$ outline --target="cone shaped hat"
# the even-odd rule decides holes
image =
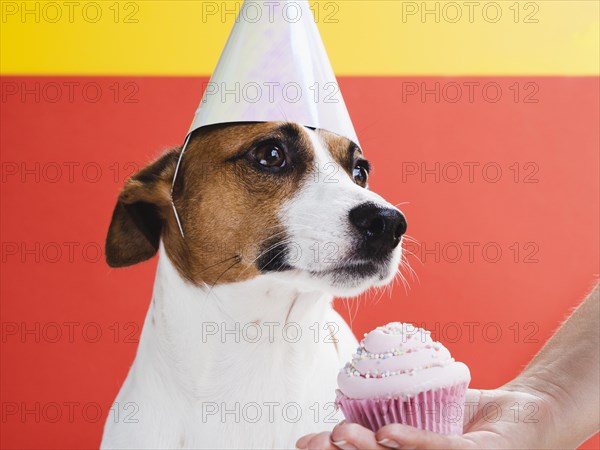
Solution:
[[[293,121],[309,127],[325,129],[359,143],[307,0],[281,1],[251,1],[245,0],[221,56],[194,117],[189,133],[206,125],[239,122]]]

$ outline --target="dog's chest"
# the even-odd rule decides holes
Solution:
[[[283,306],[284,298],[277,299],[283,304],[267,304],[262,312],[259,307],[253,310],[262,320],[235,320],[213,307],[203,309],[203,322],[193,326],[194,317],[199,317],[200,311],[181,310],[175,317],[172,309],[163,317],[157,312],[157,337],[173,347],[171,353],[177,370],[173,371],[173,365],[166,367],[166,377],[176,376],[174,384],[180,386],[185,394],[181,400],[176,396],[164,400],[173,403],[174,414],[186,417],[184,429],[185,445],[191,448],[290,448],[298,437],[309,432],[330,428],[339,421],[334,404],[337,373],[340,367],[338,355],[327,331],[329,303],[301,297],[296,299],[293,307]],[[255,317],[238,308],[237,313],[248,318]],[[177,325],[187,332],[173,332]],[[182,408],[190,412],[183,415],[179,412]],[[322,302],[322,307],[314,307]]]
[[[243,291],[226,287],[215,289],[216,297],[205,300],[206,293],[190,292],[168,283],[169,279],[162,274],[155,288],[154,299],[148,312],[134,365],[116,401],[120,405],[135,403],[139,411],[136,423],[107,423],[103,446],[123,448],[151,446],[169,448],[291,448],[300,435],[332,428],[339,420],[334,405],[337,373],[341,365],[338,353],[327,332],[328,323],[341,321],[330,307],[330,299],[319,296],[292,295],[284,296],[281,289],[275,289],[272,298],[265,294],[270,288],[259,290],[256,284],[246,284]],[[335,334],[336,339],[355,343],[350,332]],[[259,298],[251,296],[257,292],[264,292]]]
[[[192,436],[190,447],[227,447],[231,448],[254,447],[264,448],[275,447],[290,447],[300,435],[313,431],[329,428],[338,421],[334,405],[335,379],[338,363],[335,353],[329,353],[326,348],[312,348],[309,352],[277,343],[254,348],[248,347],[245,352],[237,353],[238,364],[231,365],[229,360],[215,364],[212,376],[199,382],[195,393],[197,397],[190,404],[193,419],[187,423],[186,435]]]
[[[265,326],[261,337],[257,340],[257,326],[237,327],[235,323],[213,323],[217,326],[206,327],[203,334],[195,332],[169,337],[170,342],[175,345],[171,363],[161,366],[159,377],[168,380],[166,389],[146,389],[144,396],[153,403],[148,408],[155,416],[151,422],[164,423],[178,422],[176,426],[166,426],[177,433],[161,436],[169,440],[168,445],[175,445],[185,448],[291,448],[298,437],[311,432],[330,428],[340,420],[335,410],[334,399],[339,361],[334,345],[314,332],[320,324],[292,322],[285,328],[272,323]],[[149,329],[144,337],[148,343],[165,337],[164,333]],[[201,346],[193,344],[204,341]],[[142,381],[139,386],[148,385]],[[155,398],[148,399],[149,393]]]

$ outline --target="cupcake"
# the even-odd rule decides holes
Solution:
[[[441,344],[432,340],[429,331],[407,324],[394,322],[378,328],[365,335],[351,361],[339,372],[338,379],[337,403],[348,422],[357,423],[374,431],[387,424],[400,423],[444,434],[462,434],[465,397],[470,378],[470,371],[466,365],[453,359],[447,349]]]

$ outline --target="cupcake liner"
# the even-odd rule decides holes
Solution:
[[[347,397],[338,390],[337,403],[348,422],[357,423],[375,432],[382,426],[394,423],[398,423],[412,426],[421,429],[448,435],[459,435],[463,433],[463,425],[465,398],[468,382],[447,387],[426,391],[413,396],[360,399],[354,399]]]

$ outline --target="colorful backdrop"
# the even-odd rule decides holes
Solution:
[[[310,3],[365,152],[374,164],[372,188],[394,203],[403,202],[412,240],[405,244],[416,277],[406,273],[409,286],[396,285],[392,292],[372,292],[354,301],[336,301],[336,306],[359,335],[389,320],[412,321],[428,328],[471,368],[474,387],[494,388],[515,376],[599,277],[599,9],[597,1],[406,2],[402,1],[323,1]],[[156,260],[122,270],[110,269],[103,260],[103,243],[115,199],[125,179],[166,148],[180,145],[233,23],[241,2],[159,1],[89,1],[73,2],[1,1],[1,9],[1,312],[1,447],[6,448],[97,448],[106,416],[133,359],[142,322],[149,303]],[[583,448],[599,448],[598,435]]]

